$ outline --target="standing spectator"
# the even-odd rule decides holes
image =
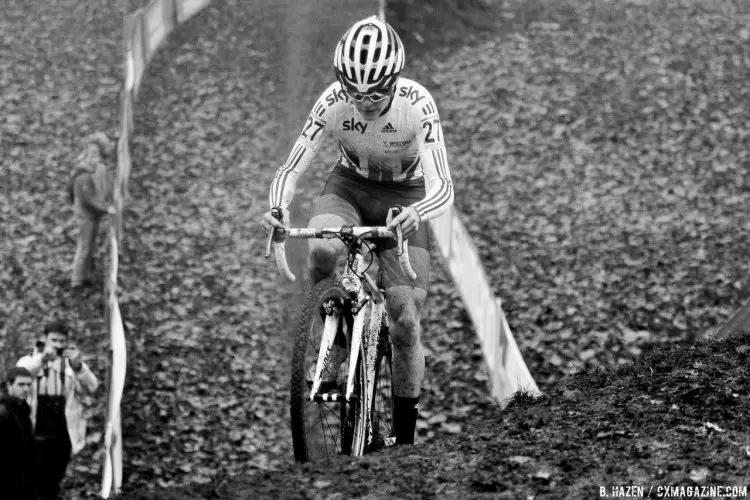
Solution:
[[[34,442],[30,417],[30,408],[26,401],[31,391],[32,375],[26,368],[14,367],[7,372],[6,379],[6,393],[0,399],[0,494],[5,498],[11,498],[21,500],[36,500],[34,473],[36,467]]]
[[[85,137],[84,150],[76,160],[75,168],[79,171],[73,176],[68,187],[69,201],[74,204],[75,215],[78,222],[79,232],[72,274],[72,288],[90,286],[94,280],[94,258],[96,238],[100,220],[105,214],[115,214],[115,209],[112,203],[113,178],[109,164],[114,161],[115,145],[104,133],[100,132]]]
[[[56,499],[71,455],[80,451],[85,446],[86,421],[83,415],[83,407],[77,396],[83,391],[92,393],[98,385],[98,380],[81,358],[81,354],[77,347],[69,342],[69,328],[64,321],[55,321],[45,325],[43,342],[38,343],[33,353],[20,359],[16,365],[26,368],[33,376],[30,399],[31,413],[38,465],[36,475],[40,500]]]

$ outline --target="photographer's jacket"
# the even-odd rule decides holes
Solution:
[[[67,359],[60,358],[46,363],[42,361],[43,353],[35,350],[32,355],[25,356],[17,362],[17,366],[27,368],[34,378],[32,385],[32,390],[28,402],[31,408],[31,415],[32,425],[36,427],[37,400],[38,394],[60,396],[65,396],[65,417],[73,454],[79,452],[85,446],[86,426],[86,420],[83,414],[83,407],[78,396],[83,392],[92,392],[98,387],[98,380],[84,361],[80,370],[75,372]],[[63,366],[65,367],[64,380],[61,380],[62,375],[61,371]]]
[[[0,489],[7,498],[31,500],[37,498],[35,494],[35,472],[36,462],[33,437],[30,420],[30,410],[28,404],[24,401],[4,394],[0,399],[0,454]]]

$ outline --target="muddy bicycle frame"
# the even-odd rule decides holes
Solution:
[[[397,239],[397,251],[402,272],[413,281],[417,277],[410,263],[407,243],[404,239],[400,226],[393,230],[385,226],[344,226],[335,227],[274,229],[269,236],[265,256],[269,257],[273,246],[278,269],[281,275],[293,282],[296,278],[289,268],[286,258],[285,239],[341,239],[349,250],[340,281],[350,298],[351,304],[350,312],[353,322],[350,333],[350,358],[345,394],[319,394],[324,369],[331,357],[340,319],[346,313],[343,304],[330,299],[324,303],[326,317],[309,399],[318,402],[354,402],[359,397],[354,394],[358,358],[362,352],[364,365],[364,380],[366,389],[362,393],[365,400],[361,403],[365,411],[365,440],[357,450],[352,450],[352,455],[362,455],[365,446],[370,444],[372,437],[371,407],[374,395],[379,338],[385,307],[385,299],[374,280],[366,271],[362,245],[363,240],[371,240],[393,238]],[[369,325],[364,336],[365,315],[363,311],[368,301],[372,301]],[[362,277],[368,282],[369,292],[364,289]],[[399,208],[392,208],[391,217],[399,213]],[[275,211],[274,217],[279,218],[281,212]]]

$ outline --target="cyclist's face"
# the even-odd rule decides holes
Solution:
[[[367,121],[375,120],[382,112],[391,100],[389,98],[374,104],[369,98],[365,98],[362,102],[355,102],[355,107],[362,117]]]
[[[374,101],[369,97],[365,97],[359,101],[351,99],[360,115],[367,121],[371,121],[376,119],[390,103],[393,96],[393,89],[387,93],[385,97]],[[376,94],[375,98],[380,97]]]

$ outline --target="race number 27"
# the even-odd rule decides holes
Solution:
[[[309,140],[314,140],[316,136],[323,128],[324,124],[319,122],[311,117],[308,117],[305,127],[302,132],[302,136]]]
[[[425,137],[425,143],[432,143],[440,141],[440,127],[439,125],[440,121],[437,117],[431,121],[427,121],[423,122],[422,126],[428,130]],[[432,129],[434,124],[434,130]],[[432,135],[434,131],[434,136]]]

